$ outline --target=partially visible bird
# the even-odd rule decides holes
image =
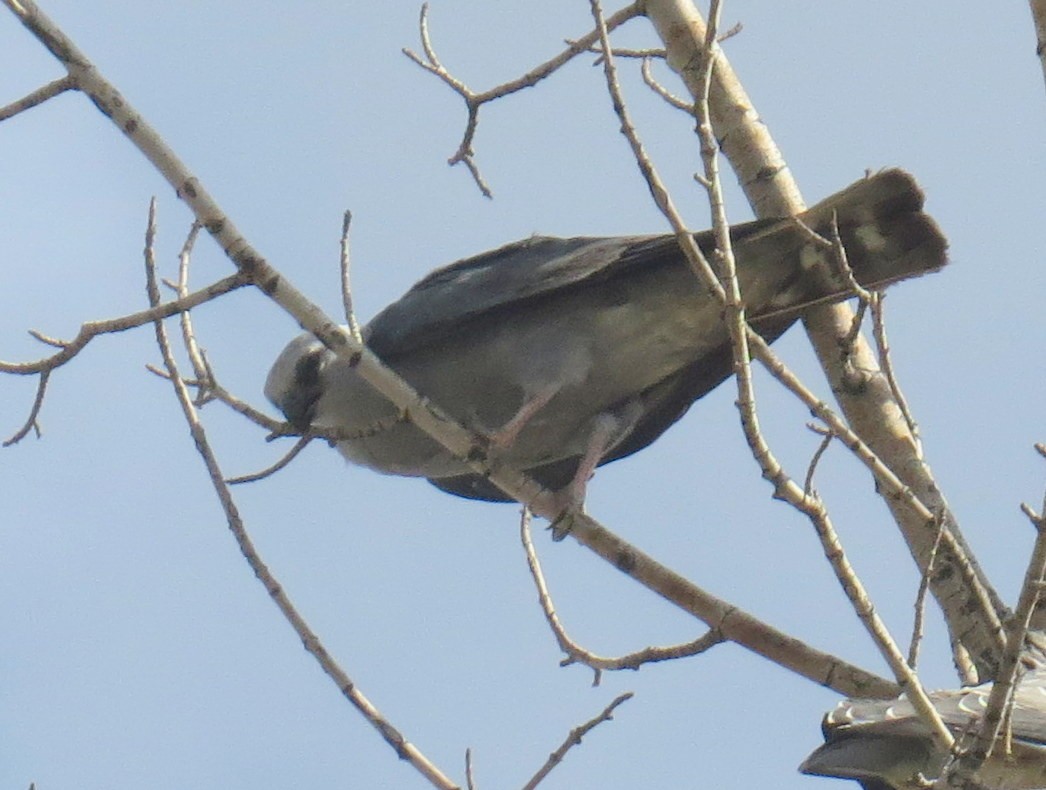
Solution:
[[[940,776],[951,755],[935,746],[930,731],[903,694],[895,700],[844,700],[824,717],[822,728],[826,742],[809,756],[799,768],[802,773],[855,780],[866,790],[925,790]],[[1013,750],[1007,756],[1003,742],[999,742],[976,776],[976,781],[991,790],[1028,790],[1046,787],[1046,669],[1038,669],[1026,674],[1015,690],[1010,723]],[[930,699],[961,748],[975,736],[978,722],[984,712],[992,685],[988,683],[979,686],[931,692]]]
[[[732,372],[732,355],[721,306],[691,271],[674,236],[661,235],[600,238],[534,237],[437,269],[379,314],[364,329],[365,344],[416,389],[456,419],[488,436],[502,460],[578,504],[594,467],[634,453],[652,442]],[[384,473],[425,477],[442,490],[469,498],[506,502],[511,498],[413,425],[395,420],[397,409],[310,334],[293,339],[272,366],[264,393],[299,430],[330,427],[359,437],[338,441],[338,449],[350,460]],[[946,262],[946,241],[932,219],[922,211],[924,195],[910,175],[895,168],[867,177],[800,215],[806,226],[826,235],[835,216],[852,272],[861,284],[872,289],[941,268]],[[749,320],[769,342],[779,337],[809,305],[850,296],[837,274],[826,289],[810,269],[839,272],[830,252],[813,242],[791,218],[754,221],[730,228],[738,275]],[[707,256],[715,250],[711,231],[693,237]]]

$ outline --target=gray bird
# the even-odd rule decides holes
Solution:
[[[928,787],[939,776],[950,758],[949,754],[935,747],[928,726],[917,716],[911,703],[903,696],[893,700],[845,700],[825,716],[822,727],[826,743],[813,752],[799,768],[801,773],[856,780],[866,790],[914,790]],[[1046,670],[1039,669],[1024,676],[1015,691],[1011,717],[1012,752],[1008,755],[1000,742],[975,777],[978,783],[993,790],[1027,790],[1046,787]],[[978,721],[983,714],[992,683],[972,687],[931,692],[930,699],[961,748],[975,735]]]
[[[454,418],[490,437],[492,451],[548,488],[564,492],[565,504],[579,504],[593,468],[643,449],[682,416],[692,403],[730,376],[733,359],[720,305],[691,271],[673,235],[598,238],[532,237],[436,270],[376,316],[364,329],[365,345],[409,383]],[[397,409],[310,334],[294,339],[274,362],[264,392],[297,429],[332,428],[354,436],[336,443],[345,458],[384,473],[424,477],[445,491],[473,499],[508,502],[511,498],[413,425],[396,421]],[[890,169],[861,180],[800,215],[805,225],[825,235],[835,214],[855,279],[869,289],[942,268],[946,261],[946,240],[923,209],[923,194],[909,173]],[[809,305],[851,295],[836,275],[834,285],[826,288],[808,271],[823,264],[826,272],[838,271],[838,265],[789,218],[753,221],[730,229],[748,319],[769,342],[777,339]],[[711,231],[693,236],[707,256],[715,250]]]

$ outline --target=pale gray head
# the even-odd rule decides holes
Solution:
[[[285,416],[294,427],[304,432],[315,418],[317,405],[323,389],[323,371],[335,356],[311,334],[307,333],[297,337],[286,346],[274,363],[267,377],[264,390],[266,396]]]

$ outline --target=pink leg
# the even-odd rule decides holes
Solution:
[[[557,504],[561,504],[560,512],[565,513],[571,510],[577,510],[583,507],[588,482],[605,454],[620,436],[621,420],[610,414],[603,414],[596,418],[594,428],[589,438],[585,452],[581,458],[576,472],[570,483],[556,494]]]
[[[525,401],[516,414],[500,428],[489,435],[491,446],[503,450],[509,448],[515,441],[523,429],[532,418],[539,411],[561,390],[561,384],[554,384],[546,387]]]

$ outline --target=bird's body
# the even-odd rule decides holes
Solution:
[[[630,454],[650,443],[731,372],[730,345],[720,306],[692,272],[673,236],[561,239],[536,236],[437,270],[376,316],[364,330],[365,344],[415,388],[460,422],[504,440],[497,446],[505,461],[555,490],[576,482],[596,465]],[[482,499],[507,499],[502,492],[411,424],[394,420],[398,410],[310,335],[302,335],[285,348],[268,376],[266,393],[300,429],[310,424],[359,435],[337,443],[346,458],[386,473],[425,477],[451,493]],[[835,213],[853,272],[863,285],[874,287],[942,267],[947,245],[931,219],[922,212],[922,194],[909,175],[894,169],[863,180],[803,214],[804,223],[824,233]],[[769,341],[777,338],[810,303],[846,295],[843,285],[825,286],[809,271],[830,256],[790,219],[751,222],[731,229],[741,291],[750,318]],[[694,236],[708,256],[715,247],[710,232]]]

